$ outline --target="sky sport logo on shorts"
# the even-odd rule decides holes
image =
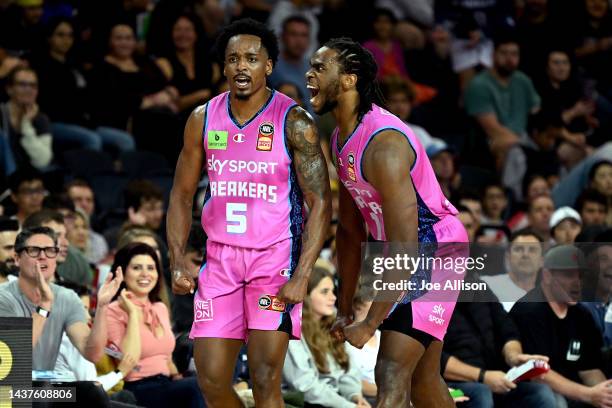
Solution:
[[[427,319],[431,322],[434,322],[435,324],[440,325],[444,324],[445,320],[443,317],[444,317],[444,313],[446,309],[440,304],[436,304],[433,308],[430,314],[429,315],[429,319]]]
[[[259,298],[258,303],[260,309],[265,310],[269,310],[279,312],[284,312],[286,307],[285,303],[280,301],[276,296],[272,295],[264,295]]]
[[[205,300],[194,300],[194,321],[196,322],[205,321],[209,321],[213,320],[213,308],[212,299]]]
[[[272,150],[274,131],[274,126],[272,122],[263,122],[259,127],[258,137],[257,141],[256,150],[259,151],[270,151]]]

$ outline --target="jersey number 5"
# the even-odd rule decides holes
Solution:
[[[241,234],[246,232],[247,228],[247,219],[246,215],[247,209],[247,203],[226,203],[226,218],[228,223],[227,226],[227,232],[232,233]]]

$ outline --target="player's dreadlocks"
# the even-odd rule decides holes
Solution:
[[[347,37],[330,39],[325,46],[338,52],[338,62],[342,68],[342,72],[346,74],[355,74],[358,79],[356,85],[360,98],[357,110],[359,120],[372,109],[372,103],[382,104],[383,98],[376,79],[378,66],[374,58],[370,52],[358,43]]]

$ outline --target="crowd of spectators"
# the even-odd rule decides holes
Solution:
[[[612,141],[612,3],[607,0],[380,0],[354,2],[340,0],[2,0],[0,10],[0,316],[32,317],[34,375],[49,375],[78,384],[79,390],[105,406],[205,406],[194,376],[192,342],[188,337],[193,314],[193,296],[172,296],[164,217],[184,125],[192,109],[227,90],[222,61],[216,61],[212,45],[220,28],[237,18],[250,17],[266,23],[278,36],[281,52],[268,84],[312,111],[304,78],[311,53],[333,36],[349,36],[359,41],[375,56],[385,107],[409,125],[423,145],[445,195],[455,206],[472,242],[495,254],[496,264],[482,275],[469,274],[466,279],[489,284],[481,299],[458,303],[445,343],[441,372],[450,387],[464,391],[459,407],[528,406],[611,407],[612,343]],[[361,350],[337,342],[327,333],[335,312],[336,267],[334,233],[338,218],[338,182],[329,153],[329,139],[335,123],[329,114],[316,118],[330,172],[335,211],[325,245],[311,279],[304,307],[303,339],[290,344],[283,373],[287,406],[368,407],[375,399],[374,367],[380,332]],[[205,237],[198,222],[208,178],[204,173],[194,205],[194,222],[186,252],[195,278],[205,257]],[[503,376],[508,369],[533,358],[548,361],[552,370],[537,382],[512,383]],[[249,404],[248,356],[242,353],[234,374],[237,392]],[[373,296],[364,285],[354,300],[355,318],[364,318]],[[576,273],[583,261],[594,268],[589,277]],[[39,303],[52,311],[47,321],[35,312]]]

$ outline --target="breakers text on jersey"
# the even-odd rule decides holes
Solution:
[[[279,163],[275,162],[245,161],[243,160],[222,160],[216,159],[214,153],[207,162],[207,166],[209,174],[216,174],[211,179],[209,186],[211,196],[226,197],[243,197],[261,199],[273,203],[277,203],[277,186],[267,184],[248,181],[238,181],[214,180],[226,172],[233,173],[266,174],[274,174]]]

